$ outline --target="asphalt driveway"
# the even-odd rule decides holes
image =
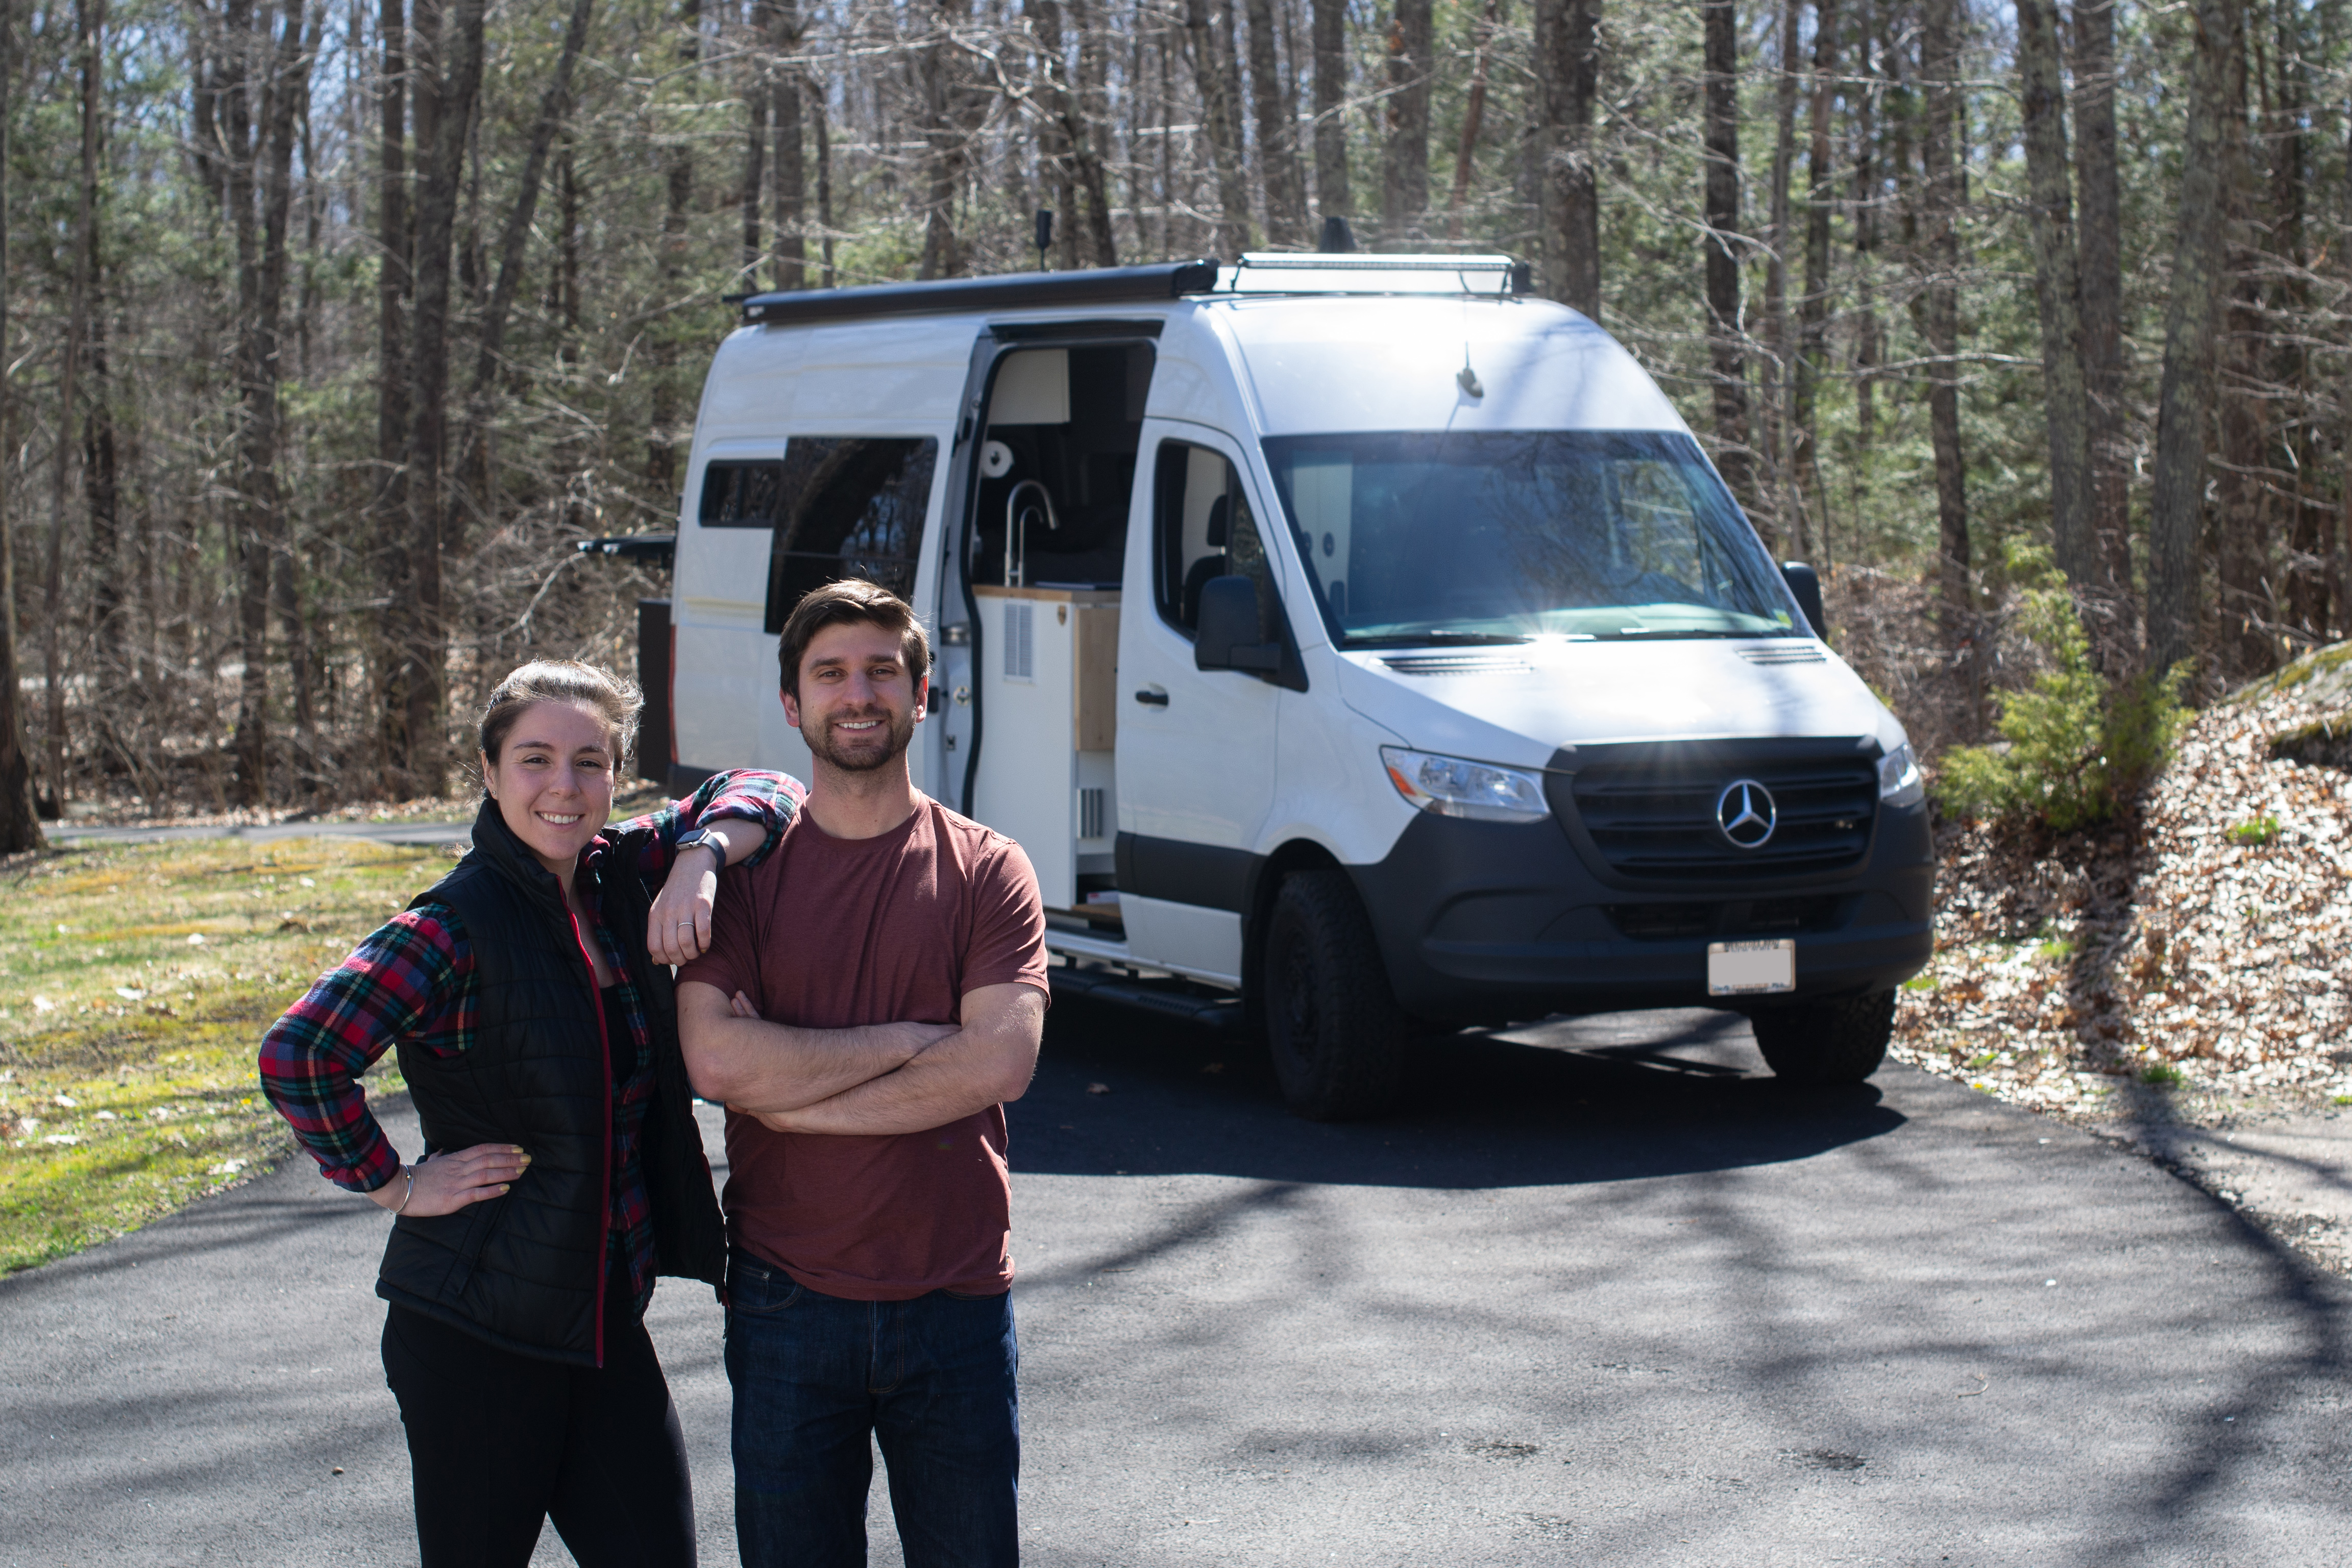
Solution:
[[[1261,1066],[1211,1037],[1074,1000],[1056,1005],[1039,1081],[1013,1114],[1030,1563],[2337,1564],[2352,1560],[2345,1282],[2316,1273],[2225,1206],[2114,1146],[1902,1068],[1850,1092],[1795,1095],[1762,1076],[1742,1023],[1710,1013],[1587,1020],[1432,1047],[1416,1068],[1410,1110],[1384,1122],[1324,1128],[1286,1116]],[[0,1284],[0,1563],[413,1563],[404,1446],[375,1355],[383,1312],[371,1289],[384,1220],[296,1164],[106,1247]],[[733,1561],[719,1315],[701,1288],[666,1282],[652,1316],[692,1447],[705,1563]],[[875,1561],[898,1562],[885,1502],[877,1497]],[[549,1531],[540,1561],[569,1561]]]

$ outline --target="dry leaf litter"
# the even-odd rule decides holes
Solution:
[[[1938,946],[1929,969],[1906,986],[1891,1055],[2023,1107],[2094,1120],[2123,1110],[2118,1085],[2127,1079],[2241,1104],[2315,1106],[2352,1097],[2352,997],[2345,955],[2352,934],[2352,771],[2273,755],[2277,738],[2317,733],[2321,743],[2300,748],[2344,761],[2340,737],[2352,715],[2352,644],[2315,653],[2197,717],[2133,821],[2102,832],[2037,838],[1962,823],[1939,829]]]

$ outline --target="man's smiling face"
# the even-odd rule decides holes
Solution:
[[[845,622],[825,626],[812,638],[800,661],[798,694],[782,695],[788,721],[800,729],[814,758],[845,773],[866,773],[887,765],[905,753],[922,712],[924,688],[909,669],[898,632],[867,622]]]

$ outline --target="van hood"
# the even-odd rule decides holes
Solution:
[[[1736,640],[1550,641],[1511,647],[1337,650],[1342,700],[1413,748],[1507,765],[1542,767],[1564,748],[1611,742],[1702,739],[1870,737],[1889,753],[1906,742],[1902,727],[1844,662],[1816,640],[1781,637]]]

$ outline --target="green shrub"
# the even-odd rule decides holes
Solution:
[[[2149,1086],[2168,1089],[2179,1087],[2186,1081],[2185,1074],[2179,1068],[2168,1063],[2156,1063],[2144,1068],[2138,1075],[2140,1081]]]
[[[2281,833],[2281,825],[2275,816],[2264,816],[2228,829],[2228,836],[2236,844],[2247,847],[2263,847],[2273,842]]]
[[[1935,791],[1948,816],[2037,822],[2061,833],[2112,819],[2161,767],[2189,715],[2179,700],[2190,670],[2185,662],[2160,676],[2143,674],[2112,682],[2092,665],[2088,640],[2067,590],[2047,579],[2023,595],[2019,622],[2025,637],[2042,650],[2050,665],[2028,689],[2004,697],[1997,722],[2006,746],[1954,748],[1945,753]]]

